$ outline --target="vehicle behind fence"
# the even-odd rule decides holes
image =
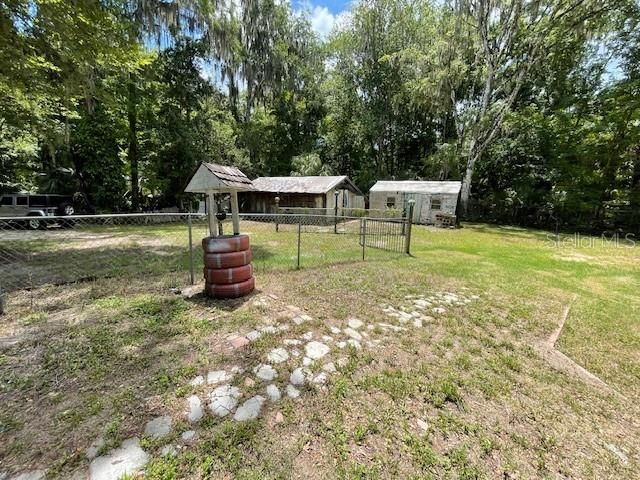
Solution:
[[[192,213],[163,214],[102,215],[65,217],[47,217],[37,229],[30,228],[27,217],[3,218],[0,222],[0,295],[9,296],[18,290],[32,290],[44,285],[59,285],[102,278],[124,278],[146,276],[161,278],[172,287],[200,281],[203,269],[201,239],[209,235],[209,227],[206,215]],[[286,213],[272,214],[241,214],[241,231],[251,236],[255,272],[323,266],[329,264],[401,255],[409,252],[411,224],[406,217],[377,218],[364,216],[339,216]],[[230,218],[218,224],[226,234],[231,232]]]

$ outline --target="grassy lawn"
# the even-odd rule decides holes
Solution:
[[[219,478],[634,478],[640,477],[640,432],[637,401],[640,388],[640,249],[597,242],[575,246],[567,236],[556,246],[546,232],[482,225],[447,231],[415,226],[411,258],[367,249],[368,261],[361,262],[357,237],[307,234],[302,270],[295,271],[295,231],[289,226],[277,234],[262,224],[246,222],[256,253],[258,292],[245,301],[212,302],[201,298],[186,299],[172,293],[168,287],[185,285],[184,231],[177,226],[152,226],[136,232],[114,227],[94,234],[124,239],[101,245],[106,251],[116,244],[123,266],[127,249],[168,252],[153,257],[160,270],[150,270],[146,278],[113,278],[14,293],[0,330],[0,473],[47,469],[48,478],[81,478],[88,467],[85,450],[99,436],[105,442],[102,453],[118,446],[122,440],[136,435],[153,458],[145,468],[146,479]],[[205,398],[211,387],[189,385],[193,376],[234,365],[250,370],[283,340],[311,331],[318,337],[330,333],[330,327],[343,327],[350,316],[372,325],[371,337],[381,343],[358,350],[350,348],[330,353],[347,359],[324,387],[305,387],[301,397],[267,405],[258,419],[242,423],[208,416],[198,425],[196,441],[173,456],[159,454],[162,444],[173,442],[189,427],[183,419],[184,399],[193,393]],[[421,327],[393,333],[379,329],[380,322],[391,322],[384,309],[411,310],[414,295],[434,296],[446,291],[478,300],[448,307]],[[553,333],[568,304],[570,310],[556,348],[608,384],[606,389],[596,388],[570,372],[550,366],[536,348]],[[229,347],[228,336],[273,322],[292,304],[312,317],[312,321],[264,336],[240,351]],[[169,414],[176,420],[170,437],[160,442],[143,437],[144,423],[155,416]],[[276,383],[283,389],[289,372],[301,362],[293,358],[283,365]],[[81,239],[76,245],[52,243],[47,248],[81,255]],[[247,381],[248,374],[233,380],[250,395],[264,387]],[[157,229],[164,242],[151,242],[148,228]],[[167,270],[176,272],[168,282]]]

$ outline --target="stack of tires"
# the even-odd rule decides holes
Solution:
[[[204,253],[204,264],[205,294],[213,298],[235,298],[243,296],[253,291],[255,284],[251,262],[252,258],[249,236],[245,235],[225,235],[216,237],[207,237],[202,240],[202,245]]]

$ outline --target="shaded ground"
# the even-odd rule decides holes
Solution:
[[[84,452],[98,436],[104,438],[103,454],[134,435],[154,458],[147,464],[145,478],[593,478],[636,478],[640,473],[638,408],[634,400],[640,393],[639,323],[640,255],[637,249],[597,248],[558,249],[548,244],[544,233],[470,226],[458,231],[415,228],[414,257],[347,264],[297,271],[263,271],[258,277],[259,292],[245,302],[210,302],[203,299],[188,300],[172,293],[164,280],[132,281],[103,280],[39,290],[35,310],[30,310],[30,292],[15,296],[0,329],[0,473],[46,469],[49,478],[82,478],[89,466]],[[143,437],[145,422],[162,414],[182,419],[185,399],[193,393],[206,397],[208,387],[191,387],[193,376],[238,365],[249,371],[287,338],[297,338],[310,330],[317,338],[332,334],[331,327],[344,329],[350,316],[374,326],[369,335],[382,341],[380,346],[344,349],[348,363],[330,376],[326,385],[305,389],[301,398],[266,404],[257,420],[238,422],[209,415],[197,426],[197,440],[174,456],[160,456],[161,444],[174,442],[190,426],[177,420],[170,437],[158,443]],[[547,362],[534,348],[551,336],[573,296],[573,306],[555,347],[619,392],[622,397],[597,388]],[[289,330],[264,336],[242,349],[233,349],[228,337],[271,323],[278,324],[287,304],[299,307],[313,319]],[[444,313],[417,308],[415,296],[432,297],[443,292],[480,297],[472,302],[451,305],[438,301]],[[392,313],[404,310],[432,317],[419,326],[404,323]],[[563,260],[576,255],[598,258],[598,262]],[[381,323],[407,328],[400,332],[385,331]],[[298,364],[292,359],[281,367],[284,373]],[[282,372],[280,387],[284,392],[287,376]],[[243,375],[233,381],[246,385]]]

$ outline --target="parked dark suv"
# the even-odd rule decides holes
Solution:
[[[20,224],[32,229],[37,229],[42,228],[46,225],[42,217],[55,216],[71,216],[75,214],[75,210],[73,196],[68,195],[42,194],[17,193],[15,194],[4,194],[0,196],[0,218],[13,217],[34,217],[31,219],[19,222]]]

